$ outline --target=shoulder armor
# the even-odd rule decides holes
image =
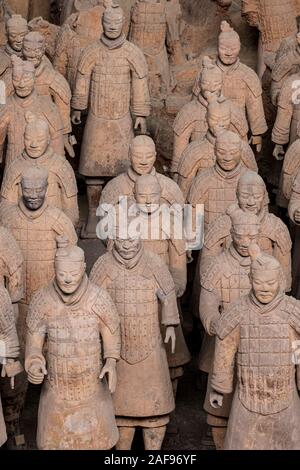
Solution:
[[[290,50],[287,50],[280,55],[276,61],[272,71],[272,79],[276,82],[278,82],[283,79],[286,74],[291,70],[291,68],[294,64],[294,49]]]
[[[97,259],[92,268],[89,277],[91,282],[95,284],[100,287],[101,287],[105,279],[106,278],[112,273],[113,269],[113,262],[112,255],[110,252],[106,252]]]
[[[0,286],[0,299],[1,303],[0,312],[0,337],[1,339],[1,335],[6,333],[6,331],[10,329],[15,323],[15,319],[11,300],[7,291],[3,286]]]
[[[245,113],[242,111],[240,107],[231,102],[231,126],[235,128],[239,135],[243,138],[247,135],[249,128]]]
[[[125,49],[127,53],[127,58],[131,65],[134,71],[140,79],[147,77],[148,73],[148,66],[144,55],[141,49],[139,48],[134,44],[128,41],[126,41],[124,45]]]
[[[92,64],[96,62],[96,59],[97,53],[99,49],[99,42],[95,42],[86,47],[81,53],[78,65],[78,72],[80,72],[83,76],[87,73],[90,68]]]
[[[166,264],[160,257],[160,256],[152,252],[145,250],[144,254],[145,258],[146,266],[146,277],[149,277],[149,269],[161,289],[166,296],[173,291],[175,291],[175,287],[173,279],[168,268]]]
[[[17,182],[21,180],[21,176],[23,165],[22,161],[19,157],[14,160],[11,163],[7,168],[4,174],[4,176],[1,188],[1,196],[6,199],[8,199],[12,188]]]
[[[59,72],[55,71],[54,72],[53,81],[51,82],[50,86],[53,90],[61,99],[65,104],[69,105],[69,104],[71,100],[71,90],[69,85],[66,79]]]
[[[49,292],[49,286],[47,286],[42,288],[35,293],[34,293],[32,297],[29,305],[29,309],[26,320],[26,325],[30,332],[34,333],[39,327],[44,318],[46,317],[49,300],[48,290]]]
[[[75,229],[73,224],[67,215],[61,210],[53,206],[48,206],[47,210],[47,214],[53,221],[52,225],[52,229],[55,230],[58,235],[66,235],[70,243],[74,245],[77,244],[77,237]]]
[[[299,139],[292,143],[292,144],[288,149],[286,153],[284,158],[282,171],[287,174],[292,176],[295,175],[300,166],[300,139]]]
[[[49,127],[55,130],[55,132],[59,132],[63,130],[63,125],[62,120],[57,107],[53,101],[49,100],[48,96],[39,96],[38,98],[41,104],[41,106],[40,110],[49,125]]]
[[[247,141],[242,141],[242,145],[241,160],[245,167],[251,170],[256,172],[258,171],[258,167],[256,161],[254,153]]]
[[[4,49],[3,49],[1,50],[0,51],[0,76],[6,72],[6,70],[12,66],[10,57],[5,53]]]
[[[247,307],[245,301],[246,296],[231,303],[227,308],[221,315],[217,325],[217,330],[216,332],[218,337],[222,340],[232,332],[239,324],[242,317],[244,311],[247,311]]]
[[[196,101],[193,100],[188,103],[184,105],[178,113],[174,121],[173,126],[173,130],[175,134],[179,136],[186,130],[188,126],[197,121],[204,120],[206,116],[206,108]]]
[[[170,178],[162,174],[158,173],[156,173],[156,175],[162,190],[161,195],[162,198],[166,200],[169,204],[180,204],[182,207],[184,204],[184,198],[182,192],[177,183]]]
[[[224,258],[223,253],[212,259],[200,276],[200,283],[203,288],[211,292],[214,289],[217,282],[221,273],[221,271],[222,261],[224,265]]]
[[[187,198],[188,203],[195,205],[201,203],[204,196],[210,186],[211,181],[214,175],[214,167],[206,169],[202,171],[194,178],[190,187],[189,192]]]
[[[230,236],[230,231],[232,226],[230,217],[225,214],[218,217],[211,222],[208,227],[205,235],[205,239],[204,243],[206,248],[210,249],[216,245],[220,240],[229,236]]]
[[[123,173],[115,177],[106,184],[101,194],[100,201],[101,204],[111,204],[115,205],[119,202],[119,198],[122,194],[127,195],[126,191],[122,191],[123,188],[126,184],[126,177],[127,177],[126,173]]]
[[[279,94],[278,101],[278,106],[282,108],[286,108],[292,101],[292,95],[295,90],[298,96],[298,93],[297,88],[293,89],[293,82],[296,81],[300,82],[299,75],[295,74],[289,76],[284,82]]]
[[[201,141],[195,141],[190,143],[183,152],[180,159],[178,167],[178,173],[184,177],[188,177],[193,171],[203,156],[209,152],[209,146],[206,139]]]
[[[289,316],[289,322],[292,328],[299,334],[300,334],[300,302],[294,298],[290,296],[285,296],[285,304],[284,308],[285,312],[287,312]]]
[[[66,158],[59,155],[55,155],[52,167],[54,171],[58,176],[68,198],[70,198],[76,195],[78,191],[77,189],[77,185],[74,171],[72,167]]]
[[[269,213],[267,216],[269,233],[268,234],[269,238],[277,244],[283,254],[291,252],[292,246],[292,242],[289,231],[286,225],[282,221],[281,219],[273,214]]]
[[[107,291],[91,283],[91,284],[97,293],[96,299],[92,307],[93,312],[98,316],[109,329],[112,334],[118,329],[120,322],[116,307],[113,301]]]
[[[241,63],[240,68],[241,66],[242,76],[245,82],[249,89],[256,98],[262,95],[262,88],[261,83],[258,76],[254,70],[244,64]]]
[[[11,233],[4,227],[0,227],[0,256],[4,261],[10,275],[14,274],[19,268],[23,263],[23,256],[21,251],[17,242]]]

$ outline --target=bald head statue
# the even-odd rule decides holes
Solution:
[[[219,97],[209,102],[207,110],[207,119],[209,130],[215,138],[219,132],[229,129],[231,121],[231,104],[229,100],[224,97]]]
[[[22,199],[25,206],[28,210],[32,211],[36,211],[41,208],[44,203],[46,195],[48,183],[48,171],[42,167],[34,166],[25,169],[22,175],[21,181],[22,195]]]
[[[151,138],[145,135],[140,135],[132,139],[130,146],[130,155],[131,165],[133,169],[137,174],[142,175],[149,174],[153,170],[154,164],[156,160],[156,150],[154,142]]]
[[[218,133],[215,144],[216,162],[219,167],[223,170],[227,172],[234,170],[240,163],[241,159],[242,141],[238,134],[232,132],[227,130]]]

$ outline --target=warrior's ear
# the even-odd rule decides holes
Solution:
[[[25,114],[25,119],[27,124],[34,122],[37,118],[35,114],[30,111],[27,111]]]

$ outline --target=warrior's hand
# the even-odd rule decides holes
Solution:
[[[146,134],[147,132],[146,118],[144,117],[137,117],[135,121],[135,125],[134,128],[135,130],[140,129],[141,134]]]
[[[175,328],[176,327],[170,326],[166,328],[165,343],[166,344],[168,343],[171,338],[171,351],[173,355],[175,352],[176,337],[175,332]]]
[[[221,408],[223,404],[223,395],[219,393],[215,392],[210,392],[210,396],[209,397],[210,401],[210,405],[214,408]]]
[[[249,144],[251,144],[255,146],[258,153],[261,152],[262,146],[262,137],[260,136],[251,136],[250,141],[249,139]]]
[[[112,358],[108,358],[106,361],[104,366],[101,371],[99,378],[102,380],[107,373],[108,377],[108,385],[110,393],[113,394],[115,391],[117,382],[116,365],[116,360]]]
[[[33,384],[37,385],[42,383],[44,379],[44,376],[47,375],[47,371],[45,365],[38,361],[33,361],[27,371],[28,377],[28,381]]]
[[[72,145],[70,141],[70,137],[69,134],[66,134],[63,136],[64,140],[64,147],[66,151],[69,156],[69,157],[73,158],[75,157],[75,153]]]
[[[297,225],[298,224],[300,223],[300,209],[296,209],[298,210],[295,210],[294,215],[294,221]]]
[[[71,120],[74,125],[78,125],[81,124],[81,111],[75,110],[73,110],[71,114]]]
[[[273,155],[276,159],[276,160],[280,161],[284,159],[285,152],[283,146],[278,144],[276,144],[274,148]]]

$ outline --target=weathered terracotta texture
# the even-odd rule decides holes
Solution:
[[[30,21],[28,23],[29,30],[32,32],[38,32],[44,37],[45,41],[45,53],[52,63],[54,57],[58,38],[61,31],[61,27],[48,21],[46,21],[43,17],[39,16],[34,18]]]
[[[202,140],[205,136],[208,130],[208,123],[207,110],[209,102],[217,97],[221,97],[222,87],[222,72],[209,57],[205,56],[203,59],[202,67],[199,78],[198,95],[193,97],[191,101],[182,107],[175,119],[173,125],[174,137],[173,152],[172,171],[176,172],[181,155],[189,143],[196,140]],[[248,125],[247,120],[245,115],[238,106],[231,102],[231,120],[229,129],[239,134],[243,139],[247,139]]]
[[[50,62],[45,55],[45,39],[39,32],[30,32],[25,36],[23,46],[23,54],[26,60],[32,62],[35,68],[35,88],[39,96],[47,97],[50,102],[54,101],[60,113],[63,126],[62,130],[64,135],[67,136],[72,130],[70,118],[70,107],[71,93],[70,88],[65,78],[60,73],[55,70]],[[70,152],[67,143],[65,142],[66,149]]]
[[[2,347],[1,350],[1,357],[6,359],[6,365],[3,360],[2,367],[2,374],[12,377],[15,375],[10,373],[8,368],[12,368],[12,361],[19,356],[19,342],[15,322],[15,318],[12,305],[11,300],[5,288],[1,285],[0,290],[1,307],[0,316],[0,339]],[[0,397],[0,447],[3,445],[7,438],[5,423],[3,417],[1,401],[1,395]],[[5,380],[9,381],[8,376]],[[5,350],[3,347],[4,344]]]
[[[180,238],[180,234],[176,232],[176,222],[175,218],[178,212],[176,211],[170,215],[170,228],[166,223],[167,215],[164,209],[169,207],[166,202],[161,200],[161,195],[162,191],[157,176],[149,174],[138,176],[133,190],[136,203],[139,209],[139,214],[143,244],[146,250],[156,253],[167,265],[174,281],[177,299],[179,308],[180,298],[184,293],[186,288],[187,276],[186,242],[184,238]],[[172,355],[171,347],[167,344],[167,357],[172,381],[173,389],[176,393],[178,378],[183,375],[183,366],[190,361],[190,355],[183,334],[181,324],[176,329],[176,346],[175,351]],[[166,329],[162,329],[163,334]]]
[[[280,180],[279,189],[279,193],[277,199],[277,203],[279,206],[287,208],[291,195],[292,188],[294,180],[300,166],[300,140],[298,139],[289,146],[289,147],[284,156]]]
[[[181,13],[180,5],[178,0],[171,0],[168,2],[161,0],[156,1],[150,0],[136,0],[132,10],[129,40],[140,48],[143,52],[147,60],[149,75],[149,87],[150,95],[152,99],[164,100],[171,91],[171,75],[168,56],[168,50],[171,54],[171,60],[175,63],[184,61],[180,43],[179,28]]]
[[[36,84],[33,64],[27,61],[23,61],[20,57],[12,56],[12,74],[13,84],[15,91],[13,95],[7,99],[7,103],[0,108],[0,140],[1,150],[3,154],[3,144],[7,138],[7,143],[5,159],[5,165],[7,166],[16,158],[21,155],[24,148],[24,135],[26,123],[25,115],[29,111],[36,113],[38,117],[43,118],[49,125],[52,147],[58,154],[62,155],[64,151],[64,145],[62,131],[62,122],[59,112],[54,103],[43,96],[38,96],[35,87]]]
[[[2,226],[0,228],[0,277],[4,286],[8,291],[13,304],[17,302],[23,297],[23,257],[18,244],[9,230]]]
[[[259,30],[258,60],[257,69],[259,77],[262,78],[266,67],[273,69],[276,53],[283,39],[287,38],[297,32],[297,25],[296,18],[300,12],[299,6],[295,0],[288,0],[284,2],[280,0],[242,0],[242,13],[246,18],[249,25],[255,27]]]
[[[291,188],[290,198],[288,206],[288,214],[290,218],[291,222],[291,227],[293,238],[292,276],[293,282],[292,291],[292,295],[298,299],[300,298],[300,285],[299,281],[300,277],[300,263],[299,254],[300,232],[299,228],[300,216],[299,218],[300,210],[300,173],[299,169],[295,172]]]
[[[248,249],[251,242],[256,242],[259,235],[259,220],[255,214],[248,214],[237,207],[231,214],[232,231],[231,229],[232,242],[229,248],[212,260],[211,264],[207,268],[201,275],[201,281],[200,304],[199,306],[200,316],[205,331],[209,337],[206,343],[206,349],[205,353],[206,361],[205,369],[210,371],[207,391],[204,408],[208,415],[208,422],[213,428],[213,435],[217,443],[215,434],[219,433],[217,428],[226,427],[231,405],[231,395],[228,395],[224,401],[223,406],[217,409],[213,408],[209,402],[209,397],[211,386],[210,382],[213,363],[214,351],[214,345],[216,330],[220,317],[220,313],[226,310],[231,302],[247,294],[250,289],[250,281],[249,277],[250,267],[250,259]]]
[[[86,48],[79,61],[76,83],[72,101],[72,108],[79,112],[79,116],[73,114],[73,122],[77,123],[80,118],[80,111],[89,110],[83,138],[79,170],[81,174],[87,177],[111,177],[125,170],[128,163],[128,152],[130,140],[133,136],[133,128],[130,110],[136,117],[135,125],[142,123],[142,131],[145,131],[145,117],[150,114],[150,101],[147,83],[147,66],[145,58],[141,50],[126,39],[122,32],[122,27],[124,20],[123,11],[119,7],[106,9],[103,18],[104,32],[100,40]],[[108,29],[113,26],[119,30],[113,33]]]
[[[281,219],[268,211],[268,196],[265,184],[261,177],[253,171],[246,170],[239,178],[236,190],[237,203],[240,208],[247,213],[252,214],[256,214],[260,222],[260,228],[258,244],[263,251],[275,257],[281,264],[286,276],[286,291],[290,291],[291,287],[291,255],[292,243],[288,229]],[[220,254],[224,249],[228,248],[231,242],[231,220],[229,215],[224,213],[209,224],[205,236],[201,259],[201,271],[216,256]]]
[[[121,358],[117,365],[118,382],[113,399],[120,435],[116,449],[130,449],[135,431],[136,426],[143,427],[143,437],[146,450],[157,450],[161,447],[170,413],[175,407],[166,354],[160,329],[160,325],[164,325],[166,329],[166,340],[172,339],[172,350],[175,346],[175,333],[174,328],[180,323],[177,307],[175,287],[172,277],[165,263],[155,254],[143,249],[141,238],[120,240],[117,235],[113,242],[113,249],[99,258],[91,271],[91,280],[101,287],[107,289],[116,305],[121,323]]]
[[[7,35],[6,24],[7,20],[11,17],[14,12],[11,8],[7,1],[8,0],[2,0],[0,3],[0,47],[5,46],[7,42]]]
[[[214,391],[211,396],[214,407],[235,390],[225,442],[225,449],[256,450],[288,450],[300,448],[300,403],[298,394],[299,380],[296,374],[296,366],[293,360],[294,342],[300,340],[300,303],[293,298],[284,295],[281,283],[281,267],[277,260],[269,255],[262,254],[257,246],[250,251],[252,257],[251,272],[251,293],[235,302],[221,317],[216,329],[217,337],[213,371],[211,384]],[[234,371],[236,365],[237,371],[237,383],[235,386]]]
[[[114,205],[117,204],[122,196],[132,197],[134,192],[134,186],[137,179],[140,175],[148,174],[155,175],[159,182],[161,189],[161,198],[163,202],[171,205],[176,203],[182,205],[184,204],[184,198],[177,184],[171,179],[164,175],[157,172],[154,167],[156,160],[156,150],[154,141],[149,136],[137,136],[131,141],[129,151],[130,165],[127,171],[117,176],[107,183],[101,194],[100,203],[103,204],[105,203]]]
[[[97,6],[85,11],[81,11],[72,15],[61,28],[56,41],[57,45],[53,59],[54,68],[66,78],[70,86],[71,90],[74,90],[78,65],[81,53],[87,47],[99,39],[103,31],[102,24],[102,17],[104,10],[103,6]]]
[[[25,366],[30,382],[36,384],[44,382],[39,405],[37,437],[37,448],[44,450],[97,450],[113,448],[118,439],[118,434],[110,392],[114,392],[116,380],[116,362],[120,356],[120,322],[116,308],[107,292],[90,282],[85,272],[84,252],[81,248],[65,246],[63,237],[59,242],[55,257],[55,279],[37,292],[30,303],[27,321],[26,355]],[[47,338],[47,352],[43,352],[43,347]],[[108,384],[104,376],[108,374]]]
[[[77,198],[77,185],[75,175],[71,166],[64,156],[59,155],[54,152],[50,143],[50,135],[48,123],[31,113],[27,113],[25,117],[27,122],[24,135],[25,148],[21,155],[12,162],[6,169],[1,189],[1,205],[17,204],[22,192],[21,186],[22,174],[28,168],[35,166],[46,168],[48,171],[48,184],[46,197],[49,204],[62,210],[70,219],[75,226],[78,222],[79,218],[79,212]]]
[[[5,91],[1,90],[1,104],[5,104],[5,97],[11,96],[14,92],[12,77],[12,68],[11,59],[12,55],[22,56],[22,52],[23,42],[25,36],[28,32],[28,28],[27,21],[19,15],[14,15],[6,20],[6,27],[7,41],[6,45],[2,46],[0,50],[0,80],[3,80],[5,87]]]
[[[222,97],[209,103],[208,108],[208,130],[205,138],[201,141],[195,141],[188,145],[182,155],[178,165],[178,184],[184,195],[186,197],[195,176],[204,170],[213,166],[216,160],[216,154],[215,149],[217,136],[221,131],[228,130],[230,126],[231,114],[231,108],[230,101]],[[257,166],[254,154],[248,143],[240,138],[236,135],[239,142],[242,165],[257,172]]]

